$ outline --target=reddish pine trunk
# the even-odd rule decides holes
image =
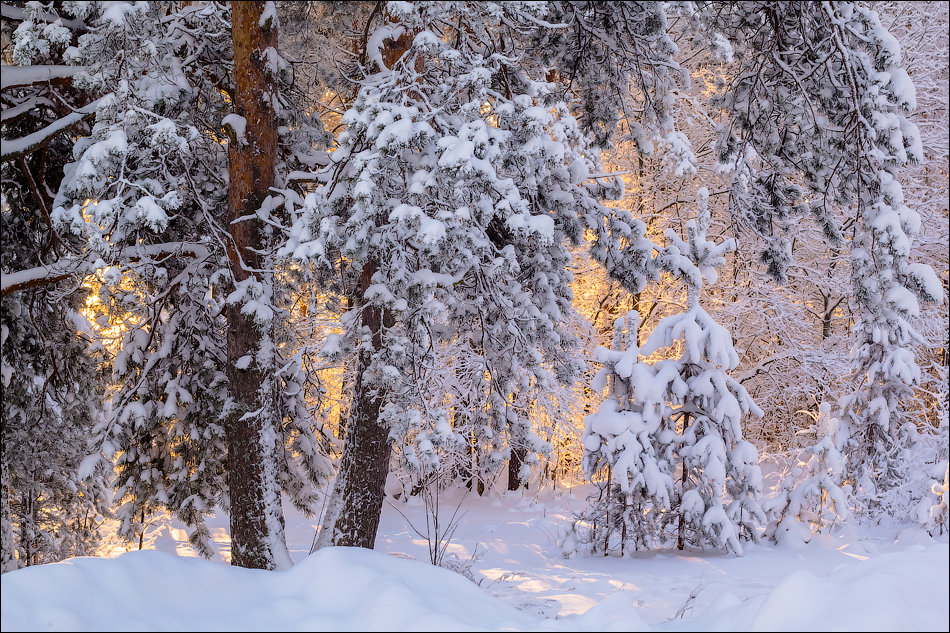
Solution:
[[[237,360],[247,355],[254,356],[265,332],[250,317],[242,312],[240,303],[226,307],[228,324],[227,345],[229,386],[235,409],[227,423],[229,486],[231,513],[232,565],[252,568],[275,569],[286,554],[276,477],[276,446],[266,446],[263,437],[276,435],[263,427],[277,422],[260,415],[242,416],[261,409],[267,396],[262,391],[265,370],[252,363],[246,370],[235,367]],[[275,111],[263,102],[264,91],[276,94],[276,88],[264,70],[260,52],[269,47],[277,48],[276,28],[263,29],[259,23],[264,3],[260,2],[233,2],[232,7],[232,35],[234,54],[234,112],[246,119],[246,145],[233,138],[229,144],[230,174],[227,220],[231,238],[228,248],[230,267],[236,284],[255,276],[263,284],[267,280],[256,271],[262,268],[261,258],[253,249],[261,247],[263,223],[254,216],[273,184],[277,146],[277,125]]]

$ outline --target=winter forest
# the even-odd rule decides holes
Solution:
[[[2,39],[2,630],[948,630],[948,494],[950,196],[950,8],[943,2],[628,2],[556,0],[525,2],[2,2]]]

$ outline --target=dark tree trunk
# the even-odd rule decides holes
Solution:
[[[370,397],[355,398],[347,426],[340,476],[343,482],[342,494],[342,507],[334,526],[333,545],[352,546],[373,549],[384,499],[384,489],[389,467],[391,444],[388,437],[388,430],[378,423],[380,399]],[[355,387],[358,394],[362,387],[362,375],[358,375]]]
[[[391,451],[388,430],[378,421],[382,402],[382,394],[372,386],[366,384],[365,372],[371,360],[371,352],[360,353],[351,410],[347,422],[339,480],[343,485],[337,492],[342,498],[341,508],[333,526],[332,544],[340,546],[354,546],[373,549],[384,499],[385,482],[388,474]],[[383,326],[392,326],[391,317],[376,306],[364,306],[361,313],[361,323],[371,331],[374,350],[381,348]],[[374,262],[369,262],[363,268],[360,281],[360,298],[370,285],[376,268]]]
[[[254,356],[266,332],[249,315],[242,313],[240,304],[230,304],[225,311],[228,323],[227,345],[228,363],[227,372],[234,409],[228,420],[227,428],[232,565],[253,568],[274,569],[289,562],[284,539],[279,487],[276,469],[276,420],[268,419],[266,401],[270,397],[264,390],[266,368],[253,362],[245,369],[237,369],[236,362],[244,356]],[[258,282],[266,285],[271,281],[262,273],[262,257],[254,250],[262,247],[262,222],[254,216],[273,184],[277,149],[277,124],[275,111],[262,101],[265,91],[275,95],[277,90],[264,68],[260,53],[269,47],[277,48],[276,24],[259,24],[265,2],[233,2],[232,7],[232,35],[234,54],[234,112],[246,120],[244,139],[232,138],[228,148],[230,161],[227,224],[231,237],[228,249],[230,268],[236,284],[256,276]],[[244,415],[259,410],[265,411],[263,415]]]
[[[512,491],[527,488],[527,482],[522,482],[520,476],[520,471],[527,455],[526,451],[523,447],[517,446],[511,446],[508,468],[508,479],[507,490]]]
[[[678,498],[680,507],[678,520],[677,539],[677,550],[683,551],[685,544],[685,519],[682,509],[682,500],[686,485],[688,481],[689,473],[685,459],[682,459],[682,469],[680,487]],[[690,418],[689,414],[684,414],[683,419],[683,428],[682,435],[685,435],[689,426]]]
[[[470,471],[467,476],[466,482],[466,486],[470,491],[474,488],[479,496],[483,495],[485,491],[485,483],[482,477],[479,469],[478,444],[474,429],[470,432],[469,441],[469,451],[470,463],[469,467]]]

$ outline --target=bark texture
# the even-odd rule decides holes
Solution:
[[[242,313],[240,304],[231,304],[226,307],[228,366],[227,371],[234,408],[227,425],[232,565],[251,568],[274,569],[284,565],[288,559],[284,537],[276,459],[277,421],[253,412],[273,410],[267,404],[264,369],[254,361],[245,369],[237,369],[236,360],[248,355],[254,356],[267,330],[254,322],[252,316]],[[277,94],[277,89],[266,72],[261,54],[269,47],[277,49],[276,24],[260,25],[264,2],[234,2],[232,6],[232,35],[234,55],[234,112],[246,120],[245,143],[233,138],[229,145],[229,182],[227,224],[231,237],[228,247],[229,264],[236,284],[254,277],[262,284],[270,283],[261,272],[263,260],[256,250],[261,247],[264,227],[255,214],[273,184],[278,140],[276,113],[264,97]]]
[[[508,465],[508,475],[507,490],[514,491],[527,488],[527,481],[523,482],[520,476],[520,472],[527,455],[526,449],[522,447],[513,445],[510,450],[510,455]]]
[[[385,483],[389,470],[391,447],[387,429],[379,421],[383,395],[366,383],[365,371],[371,361],[372,352],[364,351],[360,353],[351,409],[347,423],[339,478],[340,486],[336,492],[341,495],[342,504],[334,525],[332,543],[339,546],[354,546],[373,549],[383,504]],[[361,323],[371,331],[374,350],[382,346],[383,326],[392,326],[391,317],[376,306],[363,306]],[[360,295],[364,294],[372,282],[372,277],[376,267],[372,261],[363,267],[360,282]]]

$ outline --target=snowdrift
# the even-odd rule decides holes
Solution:
[[[327,548],[280,573],[250,570],[154,551],[130,552],[114,559],[75,558],[65,562],[20,570],[2,576],[2,629],[7,630],[278,630],[302,631],[331,630],[469,630],[531,627],[534,619],[498,601],[460,575],[419,562],[399,559],[359,548]]]
[[[459,575],[430,565],[354,548],[328,548],[282,572],[254,571],[153,551],[132,552],[113,559],[82,558],[20,570],[2,576],[2,630],[431,630],[651,630],[634,607],[636,592],[620,591],[583,614],[548,620],[515,609]],[[769,592],[743,601],[732,595],[723,596],[701,614],[653,626],[652,630],[948,630],[948,596],[948,544],[923,545],[842,566],[822,578],[804,570],[790,574]]]

